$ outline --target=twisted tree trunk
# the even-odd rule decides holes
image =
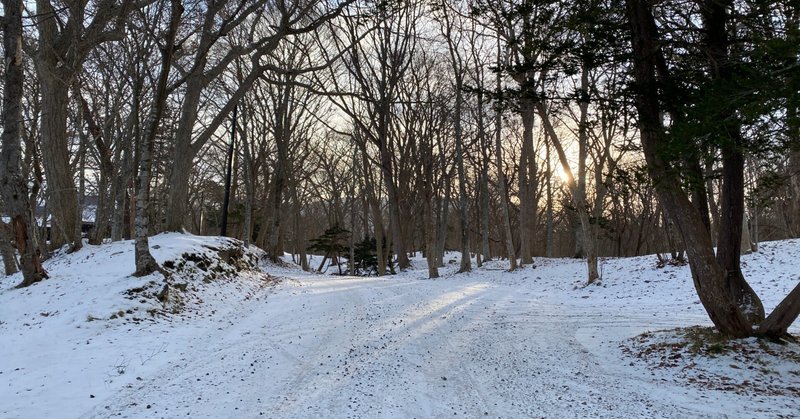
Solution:
[[[639,117],[640,136],[650,175],[661,203],[680,232],[687,250],[694,284],[700,299],[710,318],[720,332],[733,337],[741,337],[755,335],[777,338],[783,336],[788,328],[800,314],[800,285],[799,283],[765,320],[754,324],[758,317],[751,300],[746,299],[752,289],[743,290],[726,265],[734,262],[738,265],[738,256],[732,256],[729,250],[723,251],[721,255],[714,255],[711,239],[706,222],[688,198],[687,194],[679,186],[678,170],[658,152],[665,141],[663,137],[662,114],[659,87],[662,81],[656,77],[656,69],[662,56],[658,43],[657,27],[649,3],[645,0],[626,0],[627,11],[632,39],[635,88],[635,101]],[[741,234],[741,212],[738,199],[743,183],[738,181],[740,167],[736,150],[724,151],[723,182],[728,190],[720,203],[721,214],[733,213],[737,218],[730,217],[730,228],[735,229]],[[711,36],[719,35],[719,23],[708,19],[725,19],[719,15],[711,16],[716,13],[725,13],[725,5],[711,1],[704,6],[706,32]],[[725,233],[724,241],[736,236],[735,248],[738,255],[739,238],[734,232]],[[713,40],[707,42],[714,45]]]

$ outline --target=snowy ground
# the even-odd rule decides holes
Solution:
[[[12,289],[18,278],[0,279],[0,418],[77,417],[387,417],[721,417],[793,417],[800,413],[800,397],[790,389],[800,387],[800,362],[790,360],[765,368],[748,368],[746,357],[735,366],[713,354],[691,358],[697,369],[726,375],[735,368],[737,380],[758,379],[779,383],[782,392],[739,391],[697,384],[697,374],[687,375],[679,362],[664,367],[629,354],[641,332],[710,323],[693,291],[686,267],[655,268],[655,257],[602,261],[603,286],[575,287],[586,271],[580,260],[538,259],[536,266],[507,274],[499,261],[469,274],[456,275],[454,262],[437,281],[425,280],[425,270],[414,270],[389,278],[354,278],[311,275],[289,268],[267,267],[269,273],[283,277],[279,284],[251,272],[238,281],[191,281],[181,314],[165,314],[157,299],[126,299],[123,291],[148,284],[155,279],[126,277],[133,268],[130,242],[93,248],[52,261],[46,266],[55,278],[22,290]],[[746,274],[769,310],[800,280],[800,240],[763,244],[761,253],[744,257]],[[164,234],[153,239],[159,261],[170,259],[211,239]],[[800,333],[797,324],[789,332]]]

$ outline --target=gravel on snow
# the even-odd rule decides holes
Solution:
[[[81,417],[261,417],[284,418],[335,417],[391,418],[466,417],[649,417],[792,416],[800,412],[800,402],[791,398],[748,396],[681,385],[631,362],[622,355],[618,343],[641,332],[709,322],[691,289],[686,268],[655,270],[653,257],[605,262],[606,278],[602,287],[573,288],[572,282],[580,280],[584,268],[580,261],[548,260],[514,273],[503,273],[501,261],[470,274],[447,274],[441,280],[423,280],[424,272],[416,271],[389,278],[354,278],[311,275],[286,269],[283,283],[260,291],[261,295],[214,309],[217,314],[135,328],[116,326],[105,332],[112,338],[164,349],[149,359],[139,356],[126,374],[106,381],[106,392],[91,398],[87,391],[69,412]],[[25,391],[15,389],[13,371],[0,369],[0,413],[5,417],[59,416],[56,405],[26,399]],[[121,357],[134,345],[118,345]],[[793,279],[778,287],[781,291],[793,286]],[[778,296],[764,299],[773,308]],[[790,242],[795,255],[800,242]]]

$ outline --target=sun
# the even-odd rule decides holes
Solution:
[[[569,181],[569,177],[565,171],[562,165],[556,163],[554,173],[563,184],[567,184]]]

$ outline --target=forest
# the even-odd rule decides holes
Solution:
[[[378,0],[94,0],[3,0],[2,139],[0,250],[7,275],[22,270],[24,287],[49,277],[42,262],[58,251],[75,252],[88,244],[134,240],[136,263],[129,271],[139,277],[162,269],[151,254],[148,238],[166,231],[228,236],[262,248],[275,263],[286,253],[307,271],[312,252],[334,260],[341,273],[387,275],[409,268],[409,256],[424,255],[430,278],[437,278],[448,250],[461,252],[460,273],[500,258],[511,271],[536,264],[537,257],[585,258],[587,286],[603,279],[598,258],[658,254],[662,264],[689,264],[696,292],[714,325],[726,335],[783,337],[800,313],[800,283],[769,313],[741,271],[740,254],[758,251],[759,242],[800,237],[800,0]]]

